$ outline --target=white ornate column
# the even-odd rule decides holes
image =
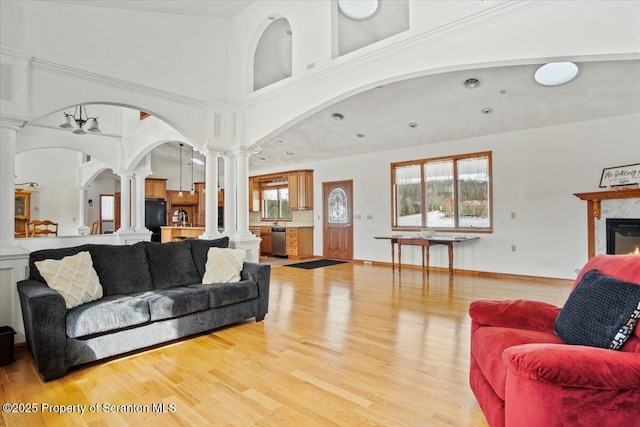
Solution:
[[[120,228],[116,231],[119,233],[129,233],[133,231],[130,224],[130,215],[131,209],[130,210],[131,189],[131,178],[134,174],[130,172],[121,172],[117,174],[121,178],[120,187],[121,198],[120,202],[121,206],[120,213]]]
[[[249,158],[251,151],[244,149],[238,149],[233,152],[236,166],[236,204],[236,216],[237,220],[236,227],[236,232],[231,237],[230,246],[236,248],[244,249],[247,255],[246,260],[252,262],[259,262],[259,251],[261,239],[252,234],[249,230],[249,181]]]
[[[145,180],[148,175],[149,177],[149,171],[145,170],[143,171],[136,171],[134,175],[134,194],[132,199],[134,202],[134,208],[135,216],[133,224],[136,232],[150,231],[145,227]]]
[[[78,224],[77,231],[79,235],[85,235],[89,234],[91,228],[86,225],[86,196],[87,186],[78,188],[79,195],[78,218]]]
[[[23,122],[3,119],[0,123],[0,230],[0,246],[3,254],[10,252],[23,252],[20,246],[15,239],[15,225],[14,221],[15,209],[15,202],[14,191],[16,143],[18,130]]]
[[[224,170],[225,174],[224,181],[224,234],[231,237],[236,231],[236,166],[235,157],[230,153],[225,153],[224,158]]]
[[[199,237],[202,239],[214,239],[222,236],[218,229],[218,205],[217,200],[218,178],[218,158],[222,151],[209,148],[205,148],[201,153],[205,156],[205,187],[206,191],[205,198],[205,232]]]

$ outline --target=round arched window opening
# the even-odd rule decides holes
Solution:
[[[341,12],[348,17],[355,20],[365,20],[370,18],[376,14],[379,11],[381,0],[338,0],[338,5]]]
[[[544,86],[555,86],[567,83],[575,79],[579,72],[579,68],[574,62],[558,62],[554,63],[548,63],[538,68],[534,75],[535,81]]]

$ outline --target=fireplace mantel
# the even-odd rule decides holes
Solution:
[[[640,198],[640,188],[634,188],[630,189],[627,189],[600,191],[584,193],[575,193],[574,195],[582,200],[587,201],[588,231],[588,254],[589,258],[595,257],[595,220],[601,218],[601,200],[614,199]]]

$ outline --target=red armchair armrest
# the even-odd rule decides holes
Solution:
[[[491,301],[487,300],[479,300],[471,303],[469,309],[469,314],[473,322],[472,333],[480,326],[492,326],[531,330],[554,334],[554,322],[559,313],[561,308],[541,301],[521,300]]]
[[[559,386],[616,390],[624,389],[631,390],[640,390],[640,353],[620,351],[576,345],[556,344],[523,344],[506,349],[502,354],[503,360],[509,369],[522,377]]]

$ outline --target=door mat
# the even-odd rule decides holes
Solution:
[[[329,266],[339,264],[346,263],[347,261],[332,260],[326,259],[321,259],[319,260],[309,261],[286,265],[287,267],[291,267],[307,269],[312,269]]]

